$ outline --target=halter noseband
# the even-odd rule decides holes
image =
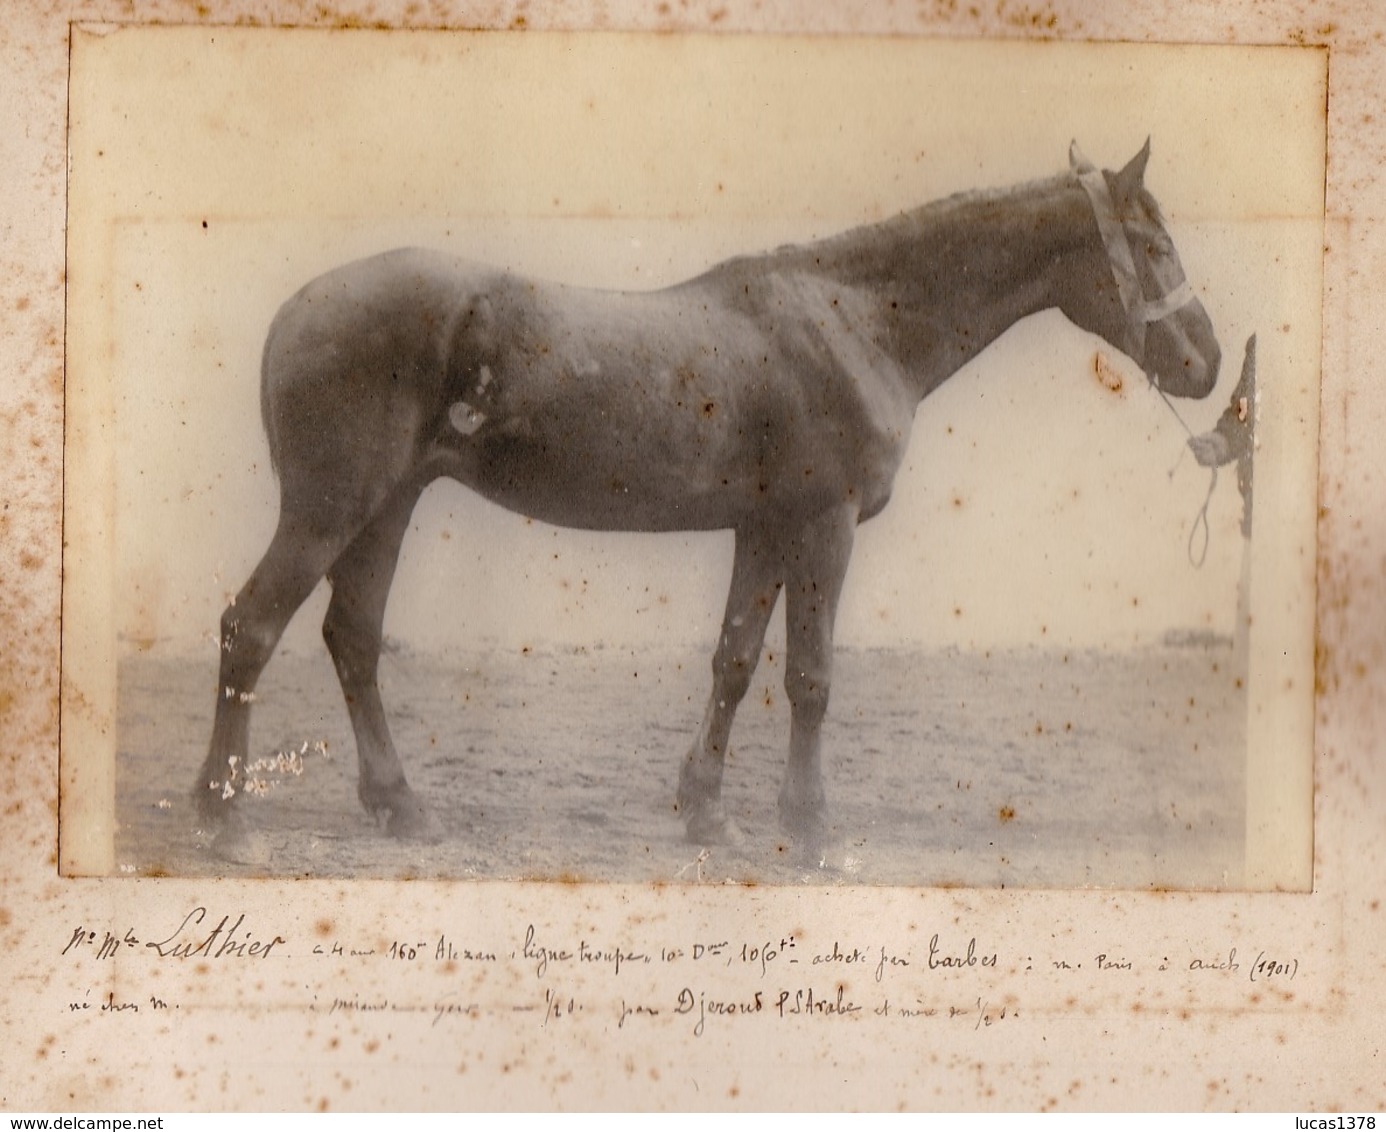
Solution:
[[[1078,179],[1089,198],[1117,287],[1120,300],[1128,318],[1128,343],[1132,347],[1131,356],[1144,366],[1146,328],[1149,324],[1161,321],[1190,303],[1195,297],[1187,278],[1183,278],[1172,290],[1155,299],[1146,299],[1143,295],[1128,237],[1119,218],[1104,174],[1079,156],[1075,162]],[[1156,377],[1146,372],[1150,382],[1158,385]]]

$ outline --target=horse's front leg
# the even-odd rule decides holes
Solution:
[[[787,589],[787,649],[785,687],[791,707],[791,740],[786,776],[778,799],[781,828],[811,849],[820,846],[827,837],[828,821],[821,766],[820,733],[829,698],[833,659],[833,631],[838,602],[854,541],[859,509],[855,505],[836,508],[814,518],[800,530],[786,553]]]
[[[696,739],[681,769],[677,801],[689,841],[698,844],[737,844],[741,838],[739,830],[725,812],[721,798],[721,786],[733,718],[748,689],[762,648],[767,627],[783,582],[782,561],[773,542],[762,532],[742,529],[737,532],[731,585],[721,635],[712,662],[713,685],[711,695]]]

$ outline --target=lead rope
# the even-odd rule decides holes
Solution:
[[[1210,539],[1208,519],[1208,511],[1218,477],[1218,467],[1212,466],[1208,492],[1191,529],[1188,544],[1188,555],[1190,563],[1197,569],[1201,568],[1206,558]],[[1201,545],[1196,556],[1194,551],[1195,538],[1201,525],[1203,534]]]
[[[1208,520],[1208,512],[1217,482],[1218,466],[1212,466],[1209,486],[1203,502],[1192,524],[1187,547],[1188,559],[1195,569],[1200,569],[1205,562],[1210,541],[1210,530]],[[1156,382],[1148,377],[1149,383],[1184,430],[1190,440],[1195,435],[1165,393]],[[1175,471],[1182,460],[1184,451],[1181,447],[1180,456],[1168,473],[1171,483]],[[1195,542],[1201,526],[1203,539],[1196,553]]]

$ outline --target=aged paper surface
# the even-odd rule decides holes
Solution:
[[[21,379],[5,392],[13,469],[6,610],[17,654],[5,700],[14,752],[4,924],[7,941],[5,1104],[20,1108],[648,1106],[1381,1108],[1379,984],[1370,949],[1382,915],[1369,878],[1380,873],[1382,772],[1376,764],[1372,678],[1381,545],[1369,442],[1381,410],[1371,394],[1369,335],[1375,323],[1373,129],[1362,101],[1374,71],[1369,14],[1285,24],[1183,12],[1174,36],[1154,8],[1111,27],[1054,11],[1008,24],[1065,37],[1281,43],[1311,67],[1331,63],[1321,429],[1317,670],[1274,671],[1290,702],[1318,682],[1313,891],[1262,895],[690,884],[666,886],[198,879],[137,878],[60,879],[57,833],[57,644],[63,288],[63,142],[68,26],[49,16],[15,24],[15,127],[14,196],[29,272],[6,281],[7,350]],[[329,267],[343,257],[342,223],[296,234],[297,248],[252,236],[217,193],[237,180],[236,160],[209,146],[193,196],[220,264],[249,259],[287,277],[263,296],[230,286],[190,300],[212,310],[280,301],[315,254]],[[416,154],[370,155],[329,187],[347,218],[378,185],[398,195],[396,243],[418,240],[437,179],[396,175]],[[1244,52],[1184,50],[1167,133],[1237,83]],[[92,254],[139,269],[100,276],[154,285],[178,255],[176,223],[128,228]],[[1265,327],[1235,280],[1216,283],[1228,325],[1287,341],[1301,373],[1317,377],[1318,327]],[[766,233],[762,213],[728,216],[728,251],[855,223],[859,212],[816,199],[786,231]],[[840,26],[798,28],[757,17],[745,30],[997,33],[1008,22],[908,21],[866,8]],[[69,700],[94,737],[109,732],[113,664],[68,659]],[[1307,541],[1279,585],[1251,600],[1306,632],[1314,547]],[[170,549],[132,554],[134,580],[182,589],[177,543],[206,539],[206,528],[185,522],[151,534]],[[963,161],[951,190],[1020,181],[1061,167],[1031,128],[1011,167],[982,174]],[[1230,218],[1190,180],[1168,172],[1150,182],[1168,213],[1211,227]],[[65,822],[60,859],[120,871],[109,826]],[[1303,790],[1250,780],[1247,807],[1275,827]],[[672,208],[656,191],[667,169],[635,176],[652,199],[621,235],[645,241]],[[67,420],[69,438],[127,426],[135,417],[88,400]],[[514,211],[531,227],[550,199],[518,200],[498,170],[482,221]],[[214,131],[242,137],[275,132],[227,91]],[[1083,145],[1101,164],[1116,165],[1138,144],[1125,120]],[[587,262],[580,233],[549,227],[550,275]],[[92,448],[68,449],[66,486],[117,494],[117,481],[89,474]],[[321,141],[281,154],[290,170],[359,163]],[[158,358],[168,324],[128,295],[109,295],[109,307],[142,312],[148,357]],[[1299,501],[1315,455],[1311,442],[1281,449],[1308,462],[1263,490]],[[155,644],[184,615],[155,600],[130,636]],[[1313,208],[1294,208],[1242,199],[1235,215],[1318,224]],[[543,24],[534,12],[449,16],[444,23]],[[1241,153],[1199,154],[1205,164],[1267,162],[1264,138]],[[363,74],[384,58],[364,35],[343,37]],[[860,209],[851,179],[869,177],[869,152],[843,170],[844,198]],[[256,201],[268,213],[295,190],[268,177]],[[171,182],[154,164],[136,197],[157,201]],[[136,431],[113,445],[137,453],[169,438]],[[1219,264],[1198,261],[1181,242],[1191,279],[1217,278]],[[1083,50],[1051,44],[1056,66],[1083,67]],[[64,805],[110,786],[69,779]],[[1320,275],[1312,258],[1288,265],[1316,293]],[[960,128],[951,141],[982,164],[982,146]],[[631,196],[573,201],[579,217]],[[867,200],[880,216],[921,198]],[[88,520],[84,536],[118,540],[121,532]],[[749,39],[730,49],[758,58],[771,47]],[[93,22],[120,14],[85,8],[70,17]],[[163,53],[171,83],[188,61]],[[1241,359],[1235,339],[1223,341],[1229,370]],[[1300,428],[1319,416],[1312,402],[1297,409]],[[68,323],[68,341],[100,333]],[[353,235],[375,249],[379,231]]]

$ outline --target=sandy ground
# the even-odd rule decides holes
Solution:
[[[777,832],[775,804],[789,736],[781,657],[766,655],[737,721],[723,794],[747,841],[735,851],[688,845],[672,804],[679,765],[697,725],[710,680],[704,655],[603,650],[419,655],[397,647],[383,662],[381,682],[396,741],[412,783],[440,817],[446,837],[431,845],[395,842],[366,817],[355,799],[355,747],[326,651],[276,657],[261,680],[253,721],[251,758],[288,750],[304,752],[302,774],[266,774],[266,794],[241,799],[266,851],[263,867],[229,866],[212,858],[199,841],[188,797],[209,733],[217,679],[209,661],[137,654],[120,663],[117,867],[129,874],[586,879],[613,882],[717,882],[994,886],[1237,887],[1243,869],[1246,705],[1228,647],[1207,643],[1122,653],[1025,650],[990,654],[840,650],[824,743],[826,784],[840,847],[824,868],[802,858]]]

